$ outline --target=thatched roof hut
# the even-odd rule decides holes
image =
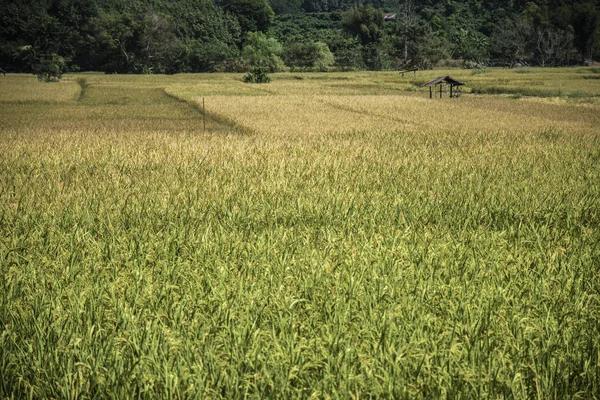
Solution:
[[[444,97],[443,96],[443,88],[445,85],[449,85],[450,93],[450,98],[455,97],[459,97],[461,92],[459,87],[465,84],[449,76],[442,76],[424,84],[423,87],[430,87],[430,98],[434,97],[433,96],[433,87],[439,85],[440,85],[439,94],[440,92],[440,98]],[[456,86],[455,94],[452,92]]]

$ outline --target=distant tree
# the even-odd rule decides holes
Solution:
[[[342,14],[342,25],[345,32],[359,40],[361,44],[361,51],[364,64],[370,69],[381,69],[381,45],[384,35],[383,22],[383,14],[381,10],[375,8],[371,5],[351,9]]]
[[[487,37],[481,33],[475,30],[471,30],[460,28],[457,35],[454,36],[454,47],[452,56],[456,58],[461,59],[469,63],[478,65],[485,64],[489,58],[488,47],[489,49],[489,41]]]
[[[353,37],[333,37],[327,44],[334,55],[335,65],[342,70],[348,70],[365,69],[366,67],[363,59],[363,55],[361,45],[357,38]]]
[[[144,73],[175,73],[178,69],[178,65],[185,50],[184,46],[175,34],[174,25],[166,15],[152,12],[145,16],[141,23],[141,33],[139,39],[140,59],[138,68]]]
[[[61,25],[59,36],[56,38],[61,47],[55,50],[64,58],[67,70],[93,69],[95,60],[93,56],[93,27],[92,22],[98,15],[100,2],[96,0],[62,0],[49,2],[48,15],[57,19]]]
[[[306,42],[304,43],[292,43],[286,46],[283,57],[287,65],[294,69],[298,69],[308,71],[327,71],[335,62],[334,56],[327,45],[322,42]]]
[[[128,13],[118,13],[114,11],[100,13],[94,22],[95,32],[95,47],[98,59],[98,67],[105,72],[132,73],[140,73],[140,63],[141,53],[139,47],[139,40],[143,30],[139,20]]]
[[[381,10],[375,8],[371,5],[370,5],[353,8],[343,13],[342,20],[343,29],[349,34],[358,38],[364,46],[365,45],[381,42],[383,34],[383,14]]]
[[[187,71],[196,72],[213,72],[220,69],[224,62],[235,59],[239,56],[239,50],[235,46],[230,46],[218,40],[212,41],[192,40],[187,43],[188,61]]]
[[[221,7],[215,6],[211,0],[181,0],[167,3],[166,11],[172,16],[172,22],[176,35],[185,47],[185,53],[179,69],[186,72],[210,72],[221,69],[225,61],[235,59],[239,56],[239,47],[241,43],[241,29],[239,23],[234,15],[224,12]]]
[[[66,65],[64,59],[60,56],[56,54],[49,54],[51,55],[46,55],[39,58],[33,67],[33,72],[37,77],[39,81],[48,82],[56,82],[60,80],[65,70]]]
[[[283,47],[276,39],[267,37],[263,32],[249,32],[244,46],[242,50],[242,57],[244,64],[248,66],[248,68],[259,67],[268,72],[277,72],[282,71],[284,67],[284,63],[280,57],[283,51]]]
[[[491,38],[491,53],[499,60],[511,66],[524,62],[531,57],[531,46],[533,34],[533,30],[530,22],[524,18],[520,17],[516,19],[507,19],[497,26]]]
[[[405,0],[402,8],[401,19],[401,23],[400,28],[398,33],[402,37],[403,49],[403,64],[408,66],[409,62],[408,51],[409,40],[414,36],[414,32],[417,25],[418,19],[415,11],[414,0]]]
[[[269,0],[269,3],[275,14],[294,14],[302,12],[302,0]]]
[[[595,41],[598,36],[598,31],[600,31],[600,12],[599,7],[589,0],[588,2],[574,4],[572,7],[572,17],[571,26],[573,27],[574,41],[576,48],[580,53],[583,60],[593,60],[593,53],[595,45]]]
[[[273,23],[274,13],[268,2],[265,0],[227,0],[224,5],[224,10],[231,13],[237,17],[242,31],[242,35],[244,35],[248,32],[266,32]]]
[[[549,66],[553,66],[568,65],[575,52],[574,43],[574,36],[572,31],[564,31],[545,28],[539,28],[535,30],[536,52],[536,57],[538,62],[542,67]]]
[[[439,61],[450,58],[450,44],[446,38],[438,33],[433,31],[427,24],[420,24],[416,32],[414,44],[411,49],[411,53],[412,65],[419,68],[424,69],[433,68]]]
[[[431,25],[421,20],[421,21],[410,29],[408,36],[404,36],[403,27],[398,25],[396,29],[401,32],[392,31],[386,41],[388,52],[397,63],[392,65],[394,68],[404,68],[408,66],[424,69],[432,68],[439,61],[450,57],[450,44],[445,36],[440,31],[434,31]]]
[[[384,1],[347,0],[303,0],[302,7],[307,13],[314,13],[338,11],[344,11],[368,3],[373,4],[376,8],[381,8]],[[394,8],[394,4],[397,4],[397,0],[389,0],[390,2],[389,6]]]

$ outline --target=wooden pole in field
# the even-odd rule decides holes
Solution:
[[[202,106],[203,124],[203,130],[205,133],[206,129],[206,124],[205,107],[205,100],[203,96],[202,102]]]

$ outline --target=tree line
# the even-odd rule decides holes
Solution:
[[[7,0],[0,8],[0,69],[15,72],[34,72],[41,76],[54,77],[66,71],[103,71],[107,73],[163,73],[261,70],[271,72],[287,69],[296,70],[430,68],[437,65],[475,67],[490,65],[525,65],[558,66],[580,64],[600,59],[600,0],[371,0],[129,0]]]

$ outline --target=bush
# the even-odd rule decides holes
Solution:
[[[267,83],[271,81],[271,79],[268,75],[266,67],[261,66],[253,66],[248,73],[244,76],[243,81],[246,83]]]
[[[33,68],[33,72],[37,77],[39,81],[50,82],[56,82],[60,80],[65,70],[66,64],[63,58],[58,55],[53,53],[51,55],[40,58],[37,64],[35,64]]]

